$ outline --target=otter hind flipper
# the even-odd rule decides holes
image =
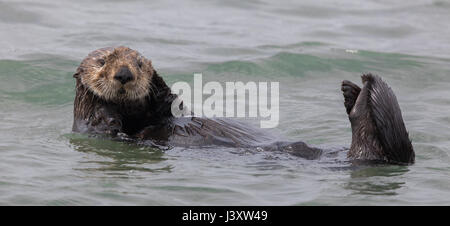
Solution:
[[[342,83],[341,87],[341,91],[343,91],[344,100],[344,104],[346,108],[347,114],[349,114],[354,105],[359,94],[361,90],[361,88],[357,85],[347,80],[344,80]]]
[[[409,135],[404,124],[399,104],[395,95],[391,88],[379,76],[368,74],[362,76],[363,83],[368,82],[370,92],[370,96],[368,105],[371,110],[371,115],[374,122],[379,140],[384,152],[389,160],[397,162],[409,163],[413,163],[415,156]]]
[[[405,126],[402,117],[400,108],[395,95],[391,88],[378,75],[366,74],[362,76],[363,87],[353,107],[349,110],[347,109],[352,126],[352,144],[348,156],[353,159],[364,160],[380,160],[395,163],[413,163],[415,154]]]

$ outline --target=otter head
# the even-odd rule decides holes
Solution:
[[[122,46],[113,48],[111,47],[99,49],[92,52],[83,60],[74,76],[84,86],[98,97],[107,101],[116,102],[121,102],[141,100],[148,95],[151,88],[150,83],[151,79],[155,72],[150,61],[136,51]]]

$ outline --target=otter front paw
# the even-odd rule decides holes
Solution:
[[[118,119],[109,117],[105,119],[106,123],[106,128],[105,133],[110,135],[115,136],[121,131],[122,125],[121,121]]]
[[[90,125],[92,132],[96,133],[112,135],[112,136],[116,136],[122,129],[122,123],[120,118],[121,117],[104,108],[99,108],[95,113],[93,118],[91,120]]]
[[[357,85],[347,80],[345,80],[342,82],[341,91],[343,91],[344,101],[345,99],[344,103],[346,110],[347,114],[350,114],[350,112],[355,104],[356,101],[361,90],[361,88]]]

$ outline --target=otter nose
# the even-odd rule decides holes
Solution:
[[[133,79],[133,75],[132,74],[128,68],[129,67],[121,67],[117,73],[115,74],[114,79],[118,80],[119,81],[123,84],[124,84],[132,80]]]

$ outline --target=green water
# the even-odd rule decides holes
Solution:
[[[0,158],[0,205],[449,205],[450,201],[450,75],[450,33],[448,27],[450,4],[444,1],[365,1],[347,1],[304,1],[296,3],[288,1],[178,1],[157,1],[149,3],[143,1],[85,2],[58,1],[22,2],[0,2]],[[201,72],[205,81],[278,81],[280,85],[280,126],[269,131],[290,140],[301,140],[315,146],[330,148],[349,147],[351,140],[351,130],[343,105],[340,82],[345,79],[360,83],[360,74],[369,72],[381,75],[390,85],[396,94],[416,153],[416,164],[409,166],[380,166],[352,169],[346,164],[325,160],[310,161],[278,153],[255,152],[229,148],[191,149],[176,148],[166,151],[138,145],[93,138],[71,133],[75,79],[71,77],[83,57],[94,49],[125,44],[143,53],[169,84],[179,81],[192,82],[194,72]],[[247,119],[248,124],[258,125],[258,119]],[[337,159],[346,158],[344,153],[337,155]]]

